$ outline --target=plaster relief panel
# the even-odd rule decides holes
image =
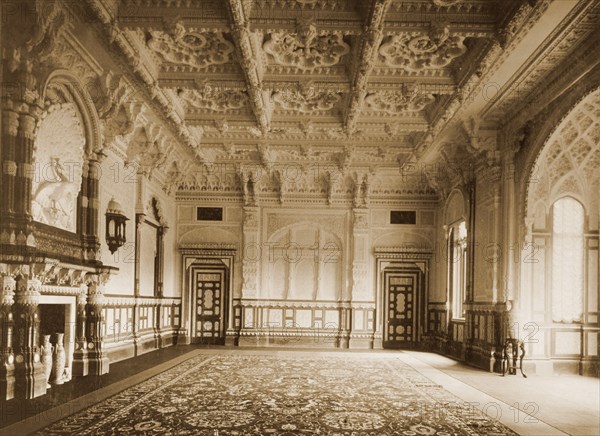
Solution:
[[[300,22],[297,31],[292,33],[281,31],[269,34],[263,44],[263,50],[275,64],[293,67],[303,70],[311,70],[318,67],[325,67],[337,65],[341,61],[342,57],[350,52],[350,47],[344,40],[341,32],[319,33],[314,24],[309,22]]]
[[[435,101],[435,97],[431,94],[422,94],[415,88],[410,88],[406,87],[401,91],[379,91],[366,95],[365,102],[369,110],[385,112],[391,115],[396,115],[405,112],[419,112]]]
[[[427,35],[419,32],[406,32],[386,37],[379,49],[380,61],[387,66],[402,68],[407,71],[416,72],[429,69],[437,69],[446,67],[456,58],[466,53],[468,48],[464,45],[464,37],[456,35],[451,35],[449,26],[441,24],[433,25]]]
[[[53,105],[44,115],[37,128],[34,146],[34,159],[33,163],[34,175],[32,182],[32,203],[31,207],[33,220],[76,233],[77,211],[77,197],[81,188],[85,139],[84,132],[77,111],[72,103]]]
[[[185,65],[200,69],[213,65],[225,64],[231,62],[235,46],[229,41],[225,39],[223,32],[188,32],[182,24],[178,23],[170,32],[158,31],[151,31],[148,36],[147,41],[147,46],[161,58],[167,62],[175,64]]]
[[[222,112],[230,110],[237,110],[246,107],[248,103],[248,95],[246,91],[230,89],[221,89],[210,87],[205,87],[202,91],[186,89],[178,92],[179,97],[182,99],[190,110],[198,109]]]
[[[315,88],[311,88],[304,92],[291,89],[284,89],[276,91],[272,94],[272,100],[281,109],[303,113],[309,113],[321,111],[329,111],[338,105],[342,99],[342,93],[330,90],[315,90]]]

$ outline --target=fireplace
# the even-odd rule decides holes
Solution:
[[[42,295],[40,301],[39,309],[40,323],[40,339],[45,335],[51,335],[51,341],[54,346],[55,344],[57,333],[62,333],[65,352],[65,376],[63,381],[69,381],[71,377],[73,354],[75,347],[76,305],[76,296],[68,296]]]

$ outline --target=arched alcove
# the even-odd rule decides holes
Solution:
[[[101,143],[98,126],[98,117],[91,98],[78,78],[63,70],[57,70],[48,75],[42,94],[44,109],[38,120],[34,134],[32,165],[33,174],[31,196],[31,213],[35,221],[75,233],[81,233],[87,231],[77,226],[81,216],[86,214],[77,198],[88,175],[88,160]],[[95,200],[88,197],[88,204]]]
[[[524,239],[520,266],[521,274],[517,320],[535,320],[536,336],[528,344],[530,357],[542,359],[556,371],[558,366],[563,370],[582,373],[589,372],[598,356],[598,329],[594,317],[598,310],[599,289],[598,284],[598,221],[600,190],[600,88],[583,98],[567,112],[542,145],[525,179],[524,230],[521,234]]]

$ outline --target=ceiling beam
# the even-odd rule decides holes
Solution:
[[[391,4],[391,0],[372,0],[369,11],[369,15],[365,23],[365,30],[361,39],[359,57],[353,72],[350,101],[348,109],[345,115],[344,126],[348,134],[352,134],[356,127],[357,119],[364,102],[369,75],[375,64],[377,56],[377,51],[382,41],[384,35],[383,30],[387,10]]]
[[[250,21],[246,14],[242,0],[227,0],[227,4],[231,25],[233,35],[241,67],[244,73],[251,105],[259,128],[264,136],[270,129],[270,115],[268,110],[269,104],[265,99],[262,91],[261,54],[253,52],[250,28]]]

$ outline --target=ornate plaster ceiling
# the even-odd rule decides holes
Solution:
[[[448,186],[470,177],[460,172],[430,170],[466,159],[496,168],[502,153],[497,138],[506,133],[508,122],[516,118],[514,135],[541,106],[559,80],[548,80],[550,87],[535,87],[543,78],[561,74],[558,68],[597,29],[600,15],[599,2],[562,2],[550,0],[88,0],[67,6],[82,16],[91,11],[93,25],[74,28],[73,33],[86,49],[110,59],[106,66],[94,65],[83,70],[94,84],[96,70],[119,71],[124,75],[103,75],[99,86],[108,97],[103,128],[105,141],[120,138],[133,144],[131,153],[143,153],[142,165],[162,167],[167,185],[190,191],[208,166],[223,162],[239,177],[242,173],[261,181],[260,172],[265,170],[274,184],[283,165],[297,164],[305,173],[316,167],[324,169],[314,183],[332,195],[341,180],[361,180],[365,174],[396,178],[406,165],[420,164],[429,184],[442,196]],[[72,51],[80,52],[78,44],[60,40],[53,53],[68,66]],[[490,96],[486,88],[489,83],[504,91]],[[153,126],[143,129],[149,119],[164,129],[156,133]],[[410,188],[404,179],[404,192],[421,192],[421,187]],[[181,187],[185,178],[191,188]],[[159,147],[145,147],[151,142]]]
[[[119,3],[116,23],[141,48],[140,56],[155,60],[156,84],[170,92],[176,106],[184,107],[184,119],[188,126],[202,129],[202,147],[238,146],[251,144],[298,145],[298,139],[310,147],[353,144],[387,146],[404,153],[412,148],[437,119],[443,115],[451,98],[472,73],[471,65],[477,65],[494,42],[499,30],[514,13],[518,2],[479,0],[414,0],[408,1],[386,0],[298,0],[216,1],[124,0]]]

